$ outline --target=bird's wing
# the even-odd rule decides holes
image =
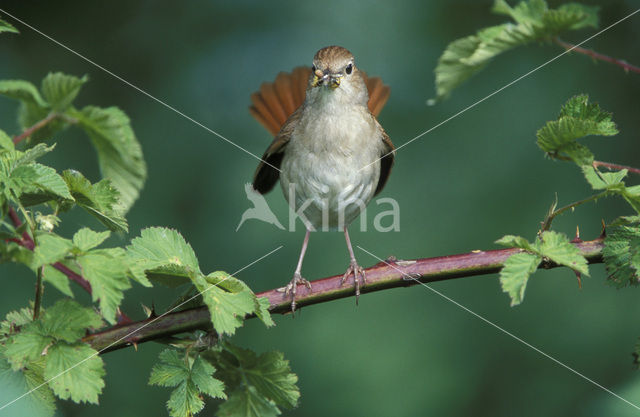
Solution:
[[[384,144],[383,151],[381,155],[381,162],[380,175],[376,189],[374,195],[376,195],[381,192],[385,185],[391,172],[395,157],[395,148],[389,137],[381,126],[380,127],[382,134],[382,140]]]
[[[252,116],[259,122],[271,133],[276,136],[287,120],[304,102],[311,72],[310,67],[297,67],[290,73],[280,72],[273,83],[263,83],[258,91],[251,95],[252,104],[249,109]],[[385,105],[390,93],[390,87],[385,85],[379,77],[367,77],[366,73],[360,71],[365,82],[369,93],[368,107],[373,115],[377,116]]]
[[[260,193],[264,194],[270,191],[278,181],[279,175],[279,171],[284,154],[285,148],[288,144],[296,124],[302,113],[299,107],[288,119],[284,124],[272,142],[263,155],[254,175],[253,184],[253,188]]]

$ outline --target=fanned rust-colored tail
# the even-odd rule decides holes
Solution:
[[[297,67],[290,73],[280,72],[273,83],[263,83],[258,91],[251,95],[252,104],[249,109],[252,116],[259,122],[271,133],[275,136],[289,117],[304,101],[311,71],[309,67]],[[379,77],[369,77],[361,70],[360,72],[368,88],[369,96],[368,107],[373,115],[377,116],[385,105],[390,93],[390,87],[384,84]]]

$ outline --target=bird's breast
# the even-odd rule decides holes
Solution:
[[[286,198],[295,211],[302,207],[304,214],[314,228],[331,229],[343,227],[355,219],[371,200],[377,185],[380,173],[380,157],[382,153],[382,142],[381,133],[372,115],[364,108],[356,108],[349,111],[328,108],[314,113],[304,114],[299,124],[293,132],[282,162],[281,184]]]

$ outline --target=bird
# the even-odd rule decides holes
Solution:
[[[250,113],[275,137],[264,153],[253,177],[253,189],[262,194],[269,193],[279,180],[285,199],[305,225],[306,231],[297,265],[291,280],[282,290],[287,295],[291,294],[291,311],[295,313],[297,286],[304,285],[311,291],[311,283],[300,274],[311,231],[319,230],[343,230],[349,256],[349,265],[341,280],[341,286],[352,275],[357,304],[361,286],[366,285],[365,270],[357,263],[347,227],[361,212],[375,195],[381,192],[389,177],[395,158],[395,149],[389,137],[376,118],[389,97],[390,89],[377,77],[369,77],[357,67],[352,53],[342,46],[327,46],[316,52],[310,67],[297,67],[290,73],[279,73],[273,83],[262,83],[260,91],[251,95]]]
[[[236,233],[244,222],[249,219],[256,219],[274,225],[283,231],[285,228],[279,221],[268,205],[264,197],[255,191],[251,183],[247,183],[245,186],[245,192],[248,200],[252,203],[254,207],[248,209],[243,212],[241,219],[236,229]]]

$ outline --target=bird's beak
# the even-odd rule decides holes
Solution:
[[[323,85],[327,85],[333,89],[337,88],[340,84],[341,79],[343,75],[339,73],[337,74],[331,74],[328,72],[324,72],[318,69],[314,72],[312,82],[312,87],[317,87]]]

